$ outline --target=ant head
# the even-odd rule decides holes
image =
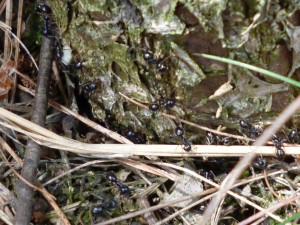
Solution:
[[[43,2],[39,4],[35,7],[36,12],[42,14],[51,14],[52,12],[51,8]]]

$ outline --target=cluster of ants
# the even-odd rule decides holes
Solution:
[[[43,21],[42,32],[44,36],[48,36],[48,37],[52,35],[52,24],[51,17],[52,11],[50,7],[44,3],[41,3],[35,8],[37,13],[41,14],[43,18]]]
[[[171,108],[176,105],[176,100],[171,98],[160,98],[157,103],[153,103],[149,105],[149,109],[154,112],[155,112],[162,108],[170,109]],[[158,60],[154,59],[154,56],[152,52],[148,51],[147,50],[144,54],[144,59],[147,63],[152,64],[156,64],[156,69],[157,67],[158,72],[163,73],[167,71],[168,70],[168,66],[162,62],[165,62],[163,61],[159,62]],[[175,133],[180,139],[183,146],[182,148],[186,151],[188,152],[191,151],[192,147],[191,145],[183,135],[184,133],[183,129],[181,127],[177,126],[175,129]]]
[[[52,20],[52,10],[48,5],[43,2],[41,2],[41,3],[37,5],[35,9],[37,13],[41,15],[43,18],[42,34],[47,37],[51,38],[55,37],[53,30],[55,26],[54,27],[55,22],[53,21]],[[55,45],[55,50],[57,59],[69,70],[76,69],[81,69],[82,67],[82,62],[72,63],[71,62],[72,55],[71,52],[72,51],[70,47],[64,49],[59,38],[56,38]]]
[[[290,133],[285,137],[284,137],[276,133],[275,132],[272,136],[272,141],[274,145],[276,150],[275,153],[277,157],[279,160],[283,160],[285,157],[285,152],[283,148],[283,143],[288,143],[299,144],[300,142],[300,137],[297,129],[294,129],[290,131]],[[244,120],[240,120],[239,123],[241,133],[245,134],[248,137],[254,139],[258,138],[262,133],[262,129],[260,129]],[[213,144],[215,145],[222,144],[227,145],[230,143],[230,139],[225,137],[222,138],[210,132],[207,132],[207,139],[209,144]],[[262,157],[258,157],[254,160],[253,164],[257,167],[264,169],[267,167],[267,162]]]
[[[111,171],[106,174],[106,177],[111,183],[112,184],[118,188],[120,192],[123,196],[127,195],[131,193],[131,191],[128,186],[119,181],[113,171]],[[91,209],[91,213],[96,217],[102,215],[104,211],[107,211],[112,209],[116,207],[117,205],[117,201],[113,199],[111,199],[111,200],[105,203],[103,203],[94,207]]]
[[[284,159],[285,155],[285,151],[283,149],[283,143],[290,143],[299,144],[300,140],[299,134],[297,129],[294,129],[290,131],[290,133],[286,136],[288,137],[283,137],[276,133],[275,132],[272,136],[272,140],[276,149],[276,154],[278,159],[280,160]],[[262,131],[249,123],[243,120],[240,120],[239,124],[241,128],[241,131],[249,137],[254,139],[261,135]]]
[[[277,134],[273,134],[272,140],[276,149],[276,154],[278,159],[283,159],[285,156],[285,152],[282,147],[282,144],[290,142],[292,143],[296,143],[300,142],[300,139],[297,130],[292,130],[288,136],[288,138],[283,138]],[[244,120],[240,120],[239,124],[241,129],[240,129],[242,133],[249,137],[254,139],[258,137],[263,131],[249,123]],[[168,66],[162,63],[163,61],[159,62],[159,60],[155,59],[153,53],[148,50],[144,52],[144,59],[147,63],[156,65],[158,72],[163,73],[168,70]],[[206,136],[208,144],[217,145],[231,145],[231,139],[227,137],[222,137],[210,132],[206,132]],[[162,108],[166,108],[168,109],[172,107],[176,104],[176,100],[169,98],[162,99],[157,102],[149,105],[149,109],[154,112]],[[176,127],[175,132],[176,136],[180,137],[181,141],[183,145],[183,149],[186,151],[191,151],[191,144],[187,140],[187,139],[183,137],[183,131],[181,127]],[[263,162],[259,162],[259,164],[264,164]]]

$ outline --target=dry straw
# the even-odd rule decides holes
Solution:
[[[263,155],[275,155],[275,146],[225,146],[203,145],[193,145],[192,151],[188,152],[184,151],[180,145],[149,145],[119,144],[89,144],[63,137],[52,132],[0,107],[0,124],[3,126],[28,136],[39,144],[50,148],[68,151],[79,154],[84,154],[98,158],[119,157],[138,156],[147,155],[154,156],[177,157],[223,157],[242,156],[254,150],[256,154]],[[300,154],[300,149],[298,145],[285,147],[284,149],[287,155],[291,155]]]

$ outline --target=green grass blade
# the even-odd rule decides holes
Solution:
[[[280,225],[284,225],[300,217],[300,213],[296,213],[294,214],[290,217],[285,220],[284,222],[279,224]]]
[[[196,53],[193,55],[200,56],[201,56],[205,58],[212,59],[214,60],[223,62],[249,69],[260,73],[273,78],[286,82],[297,87],[300,87],[300,82],[297,81],[279,74],[273,72],[260,68],[244,63],[230,59],[225,58],[211,55],[205,54],[200,54]]]

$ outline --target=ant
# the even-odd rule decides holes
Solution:
[[[93,208],[92,210],[92,214],[95,216],[102,214],[105,209],[109,209],[114,208],[117,206],[117,202],[113,199],[111,200],[107,203],[106,204],[102,204]]]
[[[114,172],[112,171],[111,171],[107,173],[106,176],[109,181],[114,184],[117,180],[117,177],[116,177]]]
[[[231,138],[227,137],[223,137],[220,141],[222,141],[220,142],[224,144],[223,145],[227,146],[231,144],[232,143]]]
[[[240,119],[239,124],[241,128],[242,133],[246,133],[246,135],[250,136],[252,138],[257,138],[259,135],[260,137],[261,131],[259,130],[254,126],[247,122],[243,120],[241,120]]]
[[[48,37],[52,35],[52,29],[50,17],[48,17],[47,15],[43,17],[44,21],[44,23],[42,27],[42,32],[44,36]]]
[[[92,214],[95,216],[103,213],[104,209],[105,209],[104,205],[100,205],[95,207],[92,209]]]
[[[180,127],[176,127],[175,130],[175,135],[179,137],[180,138],[183,145],[183,149],[188,152],[191,151],[192,147],[190,143],[185,139],[183,135],[184,133],[183,129]]]
[[[164,65],[164,61],[161,61],[159,64],[158,62],[156,67],[159,73],[164,73],[168,71],[169,67],[165,64]]]
[[[299,143],[299,134],[297,129],[293,129],[293,131],[292,129],[288,136],[289,143],[290,142],[295,143]]]
[[[268,164],[266,160],[261,156],[257,157],[256,157],[253,162],[253,166],[262,170],[265,170],[267,168]]]
[[[122,195],[126,195],[130,193],[130,190],[128,186],[126,185],[125,185],[119,181],[118,180],[115,184],[119,189]]]
[[[211,145],[218,145],[219,143],[219,136],[218,136],[215,134],[211,132],[208,132],[207,130],[206,135],[206,139],[208,144]]]
[[[182,140],[183,148],[186,152],[188,152],[192,150],[192,147],[190,143],[184,138],[180,139]]]
[[[82,62],[80,62],[72,64],[74,68],[78,70],[82,69],[83,65],[82,66]]]
[[[119,188],[120,191],[122,195],[126,195],[130,193],[131,192],[128,186],[126,185],[125,185],[119,181],[118,181],[116,176],[115,175],[113,171],[109,171],[111,172],[108,172],[106,176],[109,181],[114,185]]]
[[[153,53],[149,51],[145,51],[144,55],[144,59],[147,63],[152,64],[157,64],[157,60],[154,59],[154,57]]]
[[[177,127],[176,126],[175,131],[176,136],[181,137],[183,137],[184,132],[182,128],[181,127]]]
[[[38,4],[35,8],[36,12],[42,14],[51,14],[52,12],[51,8],[43,2],[43,3]]]
[[[155,103],[154,104],[150,104],[149,107],[150,110],[154,112],[159,110],[160,109],[160,105]]]
[[[154,103],[149,105],[149,109],[154,112],[159,110],[161,108],[171,108],[176,105],[176,100],[171,98],[161,98],[158,103]]]
[[[211,132],[206,132],[206,139],[208,144],[211,145],[217,145],[221,144],[226,145],[226,146],[231,144],[231,138],[227,137],[221,137]]]
[[[207,207],[207,205],[203,205],[205,204],[199,206],[199,213],[202,214],[203,214]]]
[[[276,149],[276,153],[277,157],[279,160],[283,160],[285,156],[285,152],[282,147],[282,143],[286,142],[288,140],[284,138],[282,138],[278,135],[277,134],[273,134],[272,140],[273,140],[274,145]]]
[[[50,16],[52,12],[51,8],[43,2],[38,5],[37,5],[35,9],[37,13],[41,14],[43,17],[43,23],[42,32],[44,36],[49,37],[52,35],[51,17]]]
[[[146,142],[145,138],[142,137],[136,133],[131,130],[128,130],[126,134],[126,135],[129,139],[130,140],[134,143],[137,144],[142,144],[146,143]]]
[[[201,204],[198,209],[199,209],[199,213],[202,214],[203,214],[207,207],[209,202],[207,201],[206,201],[202,203]]]
[[[97,85],[97,84],[92,82],[88,82],[84,84],[82,91],[85,98],[89,98],[91,94],[95,89],[96,91]]]
[[[148,51],[145,51],[144,55],[144,59],[147,63],[151,64],[155,64],[156,66],[157,71],[160,73],[165,73],[169,69],[167,65],[163,62],[167,59],[163,60],[162,60],[159,62],[158,60],[154,59],[154,54],[151,52],[147,50]]]

